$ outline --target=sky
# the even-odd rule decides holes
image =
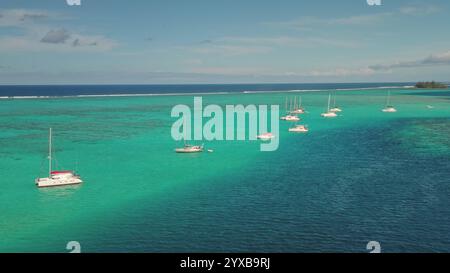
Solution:
[[[430,80],[450,81],[450,0],[381,0],[381,5],[368,5],[366,0],[269,0],[178,0],[132,0],[81,0],[80,6],[69,6],[65,0],[0,0],[0,84],[178,84],[201,83],[284,83],[367,82],[410,82]]]

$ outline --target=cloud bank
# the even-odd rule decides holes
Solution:
[[[41,40],[41,42],[46,43],[50,43],[54,44],[65,43],[70,37],[70,35],[68,31],[64,29],[59,29],[55,30],[50,30]]]
[[[66,52],[71,51],[105,51],[110,50],[118,45],[117,42],[102,35],[92,35],[81,33],[58,26],[53,25],[61,25],[67,18],[59,14],[55,14],[45,11],[28,9],[4,9],[0,11],[0,28],[15,28],[20,30],[24,34],[18,35],[6,35],[0,38],[0,50],[7,51],[28,51],[32,52],[43,51],[62,51]],[[52,24],[48,23],[52,20]]]
[[[409,61],[400,61],[395,63],[389,64],[383,64],[373,65],[369,66],[369,68],[376,71],[389,70],[399,68],[412,68],[429,66],[444,65],[450,65],[450,50],[443,53],[436,54],[432,54],[425,58],[417,60]]]

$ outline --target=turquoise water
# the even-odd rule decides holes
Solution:
[[[288,134],[289,123],[280,123],[280,148],[272,153],[259,152],[259,142],[237,142],[219,141],[205,143],[216,152],[191,155],[174,154],[173,149],[181,144],[171,140],[170,129],[175,119],[170,117],[171,108],[178,103],[193,105],[193,96],[109,97],[0,100],[0,252],[64,252],[67,241],[79,241],[84,252],[335,252],[366,252],[367,241],[380,241],[384,252],[450,252],[450,103],[448,91],[434,91],[428,95],[423,91],[393,90],[392,102],[400,112],[392,114],[381,113],[387,92],[375,90],[338,91],[338,104],[345,110],[339,118],[326,120],[319,116],[326,106],[329,92],[302,92],[303,105],[308,109],[303,121],[311,128],[307,135]],[[77,169],[85,181],[83,185],[61,188],[37,189],[33,179],[46,173],[47,136],[49,126],[54,129],[56,158],[60,169]],[[203,95],[203,104],[284,104],[285,97],[294,93]]]

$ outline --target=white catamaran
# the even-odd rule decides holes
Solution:
[[[330,110],[331,97],[331,93],[329,94],[328,103],[327,111],[326,113],[322,113],[321,116],[324,117],[328,118],[337,117],[337,114],[334,112],[330,111],[331,109]]]
[[[258,134],[257,139],[264,141],[268,141],[276,137],[271,133],[264,133],[259,135]]]
[[[301,96],[299,96],[298,105],[295,99],[294,106],[294,108],[292,112],[290,113],[295,114],[304,114],[305,112],[304,108],[302,108]]]
[[[289,116],[288,103],[288,99],[286,96],[285,106],[285,110],[287,115],[285,116],[283,116],[279,119],[283,120],[286,120],[286,117]]]
[[[176,148],[175,151],[177,153],[199,153],[204,151],[204,145],[190,145],[185,143],[184,147],[180,148]],[[211,151],[209,150],[208,150],[209,152]]]
[[[390,101],[391,93],[389,89],[387,97],[386,104],[385,108],[382,109],[382,111],[388,113],[392,113],[397,112],[396,108],[394,106],[390,105]]]
[[[204,151],[204,145],[189,145],[186,140],[187,136],[186,121],[185,119],[184,124],[184,129],[183,127],[184,133],[184,147],[180,148],[176,148],[175,151],[177,153],[199,153]]]
[[[289,106],[289,110],[287,107],[287,97],[286,100],[286,109],[287,115],[282,117],[281,116],[281,120],[290,121],[295,121],[293,122],[300,121],[300,118],[295,114],[293,114],[292,107],[292,98],[290,101]]]
[[[342,109],[340,107],[336,106],[336,98],[337,94],[338,93],[334,92],[333,101],[333,107],[328,111],[333,112],[342,112]]]
[[[283,116],[280,118],[281,120],[290,121],[300,121],[300,119],[297,115],[293,114],[292,107],[292,99],[290,99],[289,106],[289,110],[287,104],[287,100],[288,100],[286,97],[286,104],[285,106],[287,115]]]
[[[38,187],[50,187],[59,186],[72,185],[79,184],[83,182],[80,177],[73,171],[54,171],[52,168],[52,153],[53,155],[52,146],[52,130],[50,127],[49,132],[49,153],[48,157],[49,163],[49,176],[44,178],[38,178],[34,181]]]
[[[309,131],[308,127],[307,127],[304,125],[297,125],[291,128],[289,128],[289,132],[300,133],[307,133]]]

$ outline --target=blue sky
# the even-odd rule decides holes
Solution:
[[[157,1],[81,0],[81,6],[68,6],[65,0],[2,0],[0,4],[0,84],[84,84],[121,83],[126,84],[199,83],[332,82],[370,82],[389,81],[450,80],[450,37],[447,30],[450,25],[450,2],[446,0],[382,0],[382,6],[369,6],[365,0],[338,1],[326,0],[285,0],[281,1],[253,0],[240,1],[234,0]]]

